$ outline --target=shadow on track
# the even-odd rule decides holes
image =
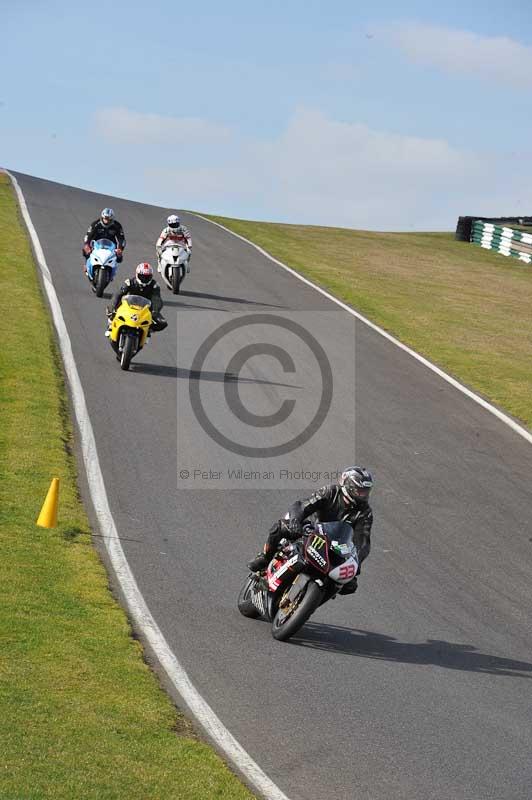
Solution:
[[[429,639],[424,643],[408,643],[399,641],[392,637],[373,632],[332,625],[308,622],[303,628],[291,641],[293,645],[359,657],[401,663],[433,665],[450,669],[504,676],[532,678],[532,663],[495,656],[480,652],[472,645]]]
[[[123,541],[142,543],[143,539],[120,536],[107,536],[96,533],[90,530],[86,531],[77,526],[72,526],[63,531],[62,537],[67,541],[77,541],[79,536],[84,536],[109,540],[116,539]]]
[[[230,313],[230,309],[224,308],[208,305],[202,305],[171,300],[164,298],[163,297],[164,307],[172,307],[177,308],[188,309],[213,310],[219,312],[225,312]]]
[[[191,370],[174,366],[161,365],[133,362],[130,371],[177,379],[210,381],[213,382],[223,382],[243,384],[254,384],[296,389],[301,389],[301,386],[251,378],[246,378],[234,373]]]
[[[202,292],[194,292],[181,289],[180,296],[197,298],[201,298],[241,304],[252,305],[274,308],[284,309],[286,306],[268,303],[242,298],[233,297]]]

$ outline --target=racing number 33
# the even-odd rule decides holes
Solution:
[[[345,564],[340,567],[339,577],[343,580],[353,578],[355,574],[355,568],[354,564]]]

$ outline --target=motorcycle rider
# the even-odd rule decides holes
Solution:
[[[92,251],[91,242],[104,238],[114,241],[116,245],[116,250],[117,262],[121,263],[123,259],[123,252],[126,246],[126,241],[122,225],[115,217],[113,209],[109,208],[104,208],[101,213],[100,217],[91,223],[84,238],[84,242],[82,250],[82,254],[86,261]]]
[[[357,465],[344,469],[337,484],[323,486],[306,499],[296,501],[290,508],[287,515],[272,526],[262,552],[248,565],[252,572],[261,572],[265,570],[283,537],[293,541],[300,537],[303,531],[303,522],[313,513],[318,522],[348,521],[354,529],[354,542],[357,547],[360,564],[370,553],[370,537],[373,520],[373,513],[368,501],[373,484],[372,474],[365,468]],[[356,576],[341,588],[340,594],[350,594],[355,592],[358,587]],[[359,567],[357,575],[361,573]]]
[[[190,273],[190,263],[192,243],[191,235],[187,227],[180,222],[180,217],[176,214],[171,214],[167,219],[167,226],[163,228],[156,243],[156,250],[159,262],[161,256],[162,250],[165,245],[172,243],[185,247],[188,253],[186,272]]]
[[[150,333],[153,331],[162,331],[167,327],[168,323],[161,313],[163,303],[159,286],[153,278],[153,268],[148,262],[140,262],[136,268],[135,275],[130,278],[127,278],[113,298],[112,306],[108,309],[109,327],[116,312],[121,303],[123,297],[128,294],[133,294],[142,296],[151,301],[151,309],[153,322],[150,328]]]

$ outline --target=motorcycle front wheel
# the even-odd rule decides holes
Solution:
[[[172,290],[173,294],[178,294],[180,290],[180,286],[182,279],[182,270],[178,267],[174,267],[172,270],[171,280],[172,286]]]
[[[286,641],[298,631],[307,621],[311,615],[321,603],[323,592],[323,588],[319,586],[316,582],[310,579],[305,585],[299,595],[292,601],[287,606],[283,607],[283,602],[284,594],[281,599],[278,610],[274,617],[272,624],[272,634],[273,638],[279,641]]]
[[[121,355],[121,359],[120,364],[122,370],[128,370],[130,365],[131,359],[133,355],[134,343],[133,336],[129,335],[125,337],[125,339]]]
[[[108,282],[107,275],[107,270],[103,268],[100,268],[97,273],[95,286],[96,292],[96,297],[102,297],[105,289]]]
[[[256,581],[256,579],[253,575],[249,575],[243,585],[240,591],[237,602],[238,608],[241,614],[249,618],[257,618],[261,615],[250,599],[252,588]]]

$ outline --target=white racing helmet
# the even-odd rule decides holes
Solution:
[[[153,269],[151,265],[147,262],[142,262],[137,265],[135,273],[137,281],[142,285],[147,286],[153,278]]]

